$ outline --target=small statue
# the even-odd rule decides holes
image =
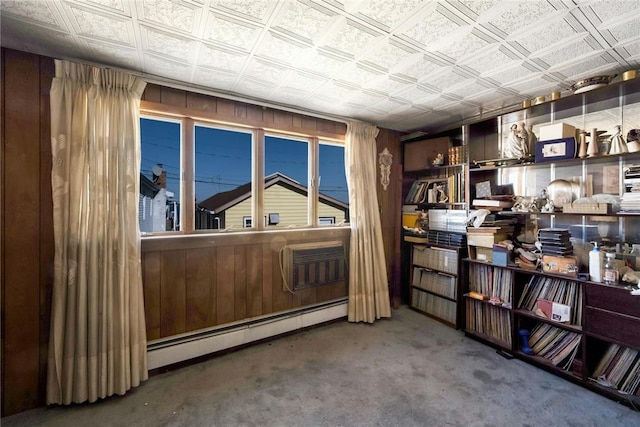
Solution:
[[[616,124],[615,128],[616,130],[614,134],[610,139],[610,146],[608,154],[619,154],[628,152],[628,148],[626,143],[622,135],[621,126]]]
[[[502,156],[504,158],[524,158],[529,155],[528,138],[526,130],[522,131],[516,123],[511,126],[509,135],[504,145]]]
[[[444,158],[442,153],[438,153],[436,157],[432,162],[433,166],[439,166],[443,165],[444,161]]]
[[[445,192],[444,189],[444,185],[442,184],[437,184],[436,187],[437,194],[436,201],[439,203],[445,203],[448,201],[448,197]]]

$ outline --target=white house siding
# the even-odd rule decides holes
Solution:
[[[307,197],[280,185],[274,185],[265,190],[265,203],[264,214],[268,216],[271,213],[278,213],[280,221],[278,226],[301,225],[307,225]],[[226,210],[226,227],[243,228],[243,216],[251,216],[251,199],[249,198]],[[336,222],[340,222],[345,216],[344,211],[337,209],[325,204],[320,203],[319,208],[319,216],[324,217],[336,217]]]

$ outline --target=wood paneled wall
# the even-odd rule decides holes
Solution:
[[[2,150],[0,156],[2,213],[1,218],[1,305],[2,417],[44,405],[54,253],[50,172],[51,160],[49,93],[54,71],[54,59],[3,48],[1,52]],[[348,295],[346,282],[320,287],[293,295],[283,290],[277,251],[285,240],[290,243],[339,239],[348,242],[348,229],[263,233],[259,239],[250,234],[230,234],[212,238],[199,235],[171,239],[154,237],[143,242],[143,265],[147,327],[149,340],[252,317],[309,305]],[[149,84],[143,98],[145,103],[169,105],[190,110],[197,109],[210,118],[243,122],[248,125],[305,133],[311,131],[327,136],[345,134],[346,124]],[[400,205],[399,192],[394,183],[399,179],[399,139],[395,133],[382,129],[378,138],[379,152],[386,146],[394,155],[391,186],[384,192],[377,183],[388,269],[393,288],[399,284],[399,276],[394,275],[395,263],[399,259]]]

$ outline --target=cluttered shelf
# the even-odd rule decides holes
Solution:
[[[556,326],[560,328],[575,332],[581,333],[583,330],[582,326],[568,323],[563,323],[542,317],[534,312],[526,309],[517,308],[513,310],[514,314],[532,319],[538,321]]]

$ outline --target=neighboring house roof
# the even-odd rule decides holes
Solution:
[[[246,183],[232,190],[215,194],[201,202],[198,205],[215,213],[219,213],[251,197],[251,183]],[[287,176],[280,173],[275,173],[265,177],[265,190],[274,185],[280,185],[305,196],[308,194],[307,187]],[[326,195],[320,193],[319,198],[321,202],[339,209],[346,210],[349,208],[348,204]]]
[[[160,189],[153,181],[142,174],[140,174],[140,193],[149,198],[154,198]]]

